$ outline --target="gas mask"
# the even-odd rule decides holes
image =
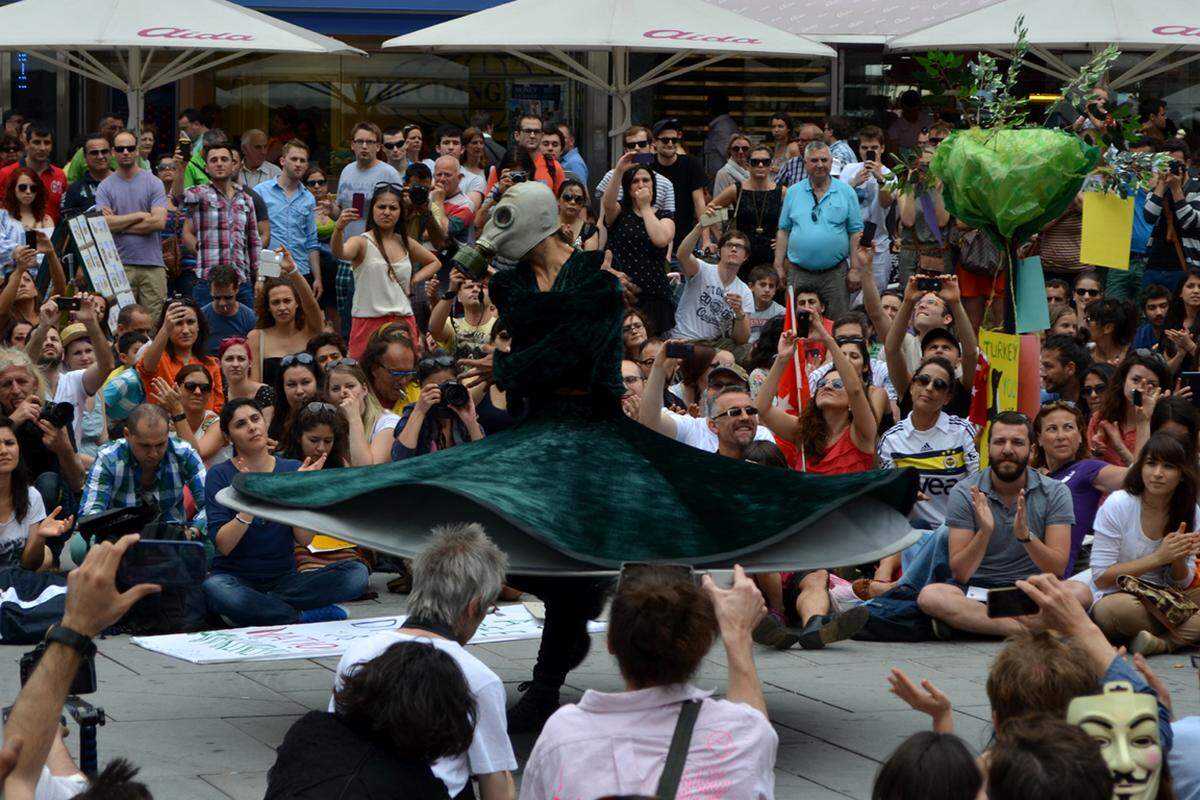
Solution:
[[[1134,692],[1129,682],[1117,681],[1105,684],[1103,694],[1075,698],[1068,706],[1067,721],[1080,727],[1100,744],[1103,757],[1115,779],[1113,800],[1153,800],[1157,796],[1161,769],[1164,757],[1160,739],[1157,702],[1152,695]]]
[[[452,261],[457,269],[477,280],[482,279],[486,274],[488,264],[494,256],[499,255],[511,261],[519,261],[540,242],[556,233],[560,226],[557,202],[553,193],[545,184],[536,180],[512,185],[503,195],[475,243],[459,249]]]

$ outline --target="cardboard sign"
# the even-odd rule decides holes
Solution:
[[[1018,409],[1018,381],[1020,364],[1021,342],[1018,336],[985,329],[980,331],[979,345],[990,362],[991,368],[987,389],[988,421],[979,439],[980,469],[987,467],[987,444],[991,420],[1000,412]]]
[[[1045,285],[1042,264],[1039,255],[1023,259],[1017,264],[1014,286],[1014,301],[1016,305],[1016,333],[1029,333],[1043,331],[1050,327],[1049,312],[1045,294]]]
[[[1087,192],[1083,195],[1082,226],[1080,260],[1085,264],[1123,270],[1129,270],[1129,252],[1132,235],[1134,200],[1131,196],[1123,199],[1117,195],[1103,192]]]

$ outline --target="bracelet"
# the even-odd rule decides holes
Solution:
[[[253,519],[247,520],[243,519],[241,513],[235,514],[234,519],[244,525],[248,527],[253,524]]]

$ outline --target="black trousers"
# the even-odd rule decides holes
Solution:
[[[591,640],[587,630],[587,623],[597,618],[602,612],[606,595],[615,585],[615,578],[603,578],[533,576],[512,576],[508,583],[522,591],[536,596],[545,604],[545,617],[537,661],[533,670],[533,680],[540,684],[557,689],[564,684],[567,674],[584,660],[590,648]]]

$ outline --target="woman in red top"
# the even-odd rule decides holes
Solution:
[[[792,363],[796,347],[795,335],[789,331],[781,336],[775,362],[758,394],[756,402],[761,420],[778,437],[794,444],[804,455],[803,463],[808,472],[829,475],[853,473],[870,469],[874,461],[877,424],[860,374],[823,325],[810,326],[815,339],[824,345],[833,358],[834,368],[813,386],[813,398],[798,418],[773,405],[779,382],[787,366]]]
[[[206,319],[192,299],[182,298],[171,301],[163,311],[156,336],[142,352],[136,366],[144,387],[153,387],[155,378],[160,377],[174,386],[176,375],[185,365],[195,363],[202,364],[212,380],[206,407],[218,414],[225,403],[221,370],[216,359],[204,353],[208,335]],[[148,401],[158,402],[148,390]]]

